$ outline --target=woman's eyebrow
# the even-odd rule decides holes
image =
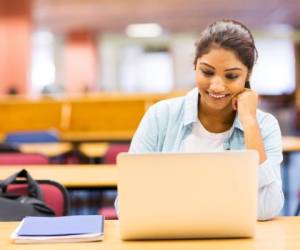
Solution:
[[[238,67],[232,67],[234,68],[229,68],[224,70],[226,73],[226,71],[239,70],[241,71],[242,69]],[[203,62],[200,62],[202,63],[198,63],[204,65],[210,68],[215,69],[214,67],[207,63]]]
[[[202,62],[199,64],[202,64],[213,69],[216,69],[214,67],[206,63]]]
[[[235,67],[233,68],[229,68],[223,71],[239,70],[243,70],[241,68]]]

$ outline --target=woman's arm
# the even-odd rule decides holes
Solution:
[[[258,96],[255,91],[248,89],[244,89],[246,90],[237,96],[237,106],[236,108],[238,112],[239,119],[241,123],[244,130],[245,145],[246,149],[251,149],[256,150],[259,154],[259,163],[263,163],[267,159],[264,147],[263,139],[261,135],[260,128],[257,120],[256,111],[258,104]]]
[[[258,123],[256,119],[255,120],[250,119],[243,125],[244,133],[245,145],[246,149],[251,149],[256,150],[259,154],[259,162],[260,164],[264,162],[267,158],[264,147],[264,145],[260,130]]]
[[[277,121],[273,116],[268,115],[260,125],[257,120],[256,112],[258,101],[258,96],[253,90],[246,90],[237,97],[237,109],[240,121],[244,130],[245,145],[246,149],[255,149],[259,154],[259,160],[260,164],[258,168],[258,220],[267,220],[272,218],[279,213],[283,206],[284,198],[282,190],[282,185],[280,171],[280,165],[282,161],[282,142],[280,128]]]
[[[282,152],[282,141],[280,129],[279,125],[275,117],[269,115],[264,120],[261,125],[261,131],[263,138],[264,146],[266,154],[266,160],[260,164],[257,170],[258,172],[258,220],[268,220],[274,217],[279,214],[283,206],[284,198],[282,189],[281,172],[280,170],[283,157]]]

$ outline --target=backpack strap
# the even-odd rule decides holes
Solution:
[[[7,191],[7,187],[11,184],[15,182],[18,178],[23,178],[25,179],[27,184],[28,184],[28,196],[33,197],[38,199],[43,200],[42,192],[41,191],[38,185],[38,184],[31,176],[27,171],[26,169],[22,169],[22,170],[10,176],[4,180],[0,181],[0,193],[4,193]]]

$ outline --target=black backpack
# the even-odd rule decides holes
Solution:
[[[0,153],[20,153],[20,151],[17,145],[15,145],[4,143],[0,143]]]
[[[15,221],[22,220],[26,216],[55,216],[54,211],[45,204],[43,200],[42,194],[37,182],[33,179],[25,169],[23,169],[4,180],[0,181],[0,221]],[[8,186],[11,184],[16,184],[21,183],[27,184],[28,195],[22,195],[12,192],[8,192]],[[23,177],[26,181],[19,181],[18,178]]]

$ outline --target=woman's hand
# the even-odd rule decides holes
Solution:
[[[256,111],[258,104],[258,94],[254,91],[250,89],[246,88],[245,87],[244,91],[235,96],[232,101],[233,109],[237,110],[240,121],[243,126],[243,127],[257,122],[256,117]]]
[[[246,149],[250,149],[257,150],[259,154],[259,164],[263,163],[267,158],[266,153],[264,147],[264,143],[260,131],[259,125],[257,121],[256,115],[256,111],[258,104],[258,99],[259,101],[258,95],[255,91],[246,88],[244,91],[235,96],[232,101],[233,109],[237,110],[240,122],[244,130],[244,134],[245,142]]]

